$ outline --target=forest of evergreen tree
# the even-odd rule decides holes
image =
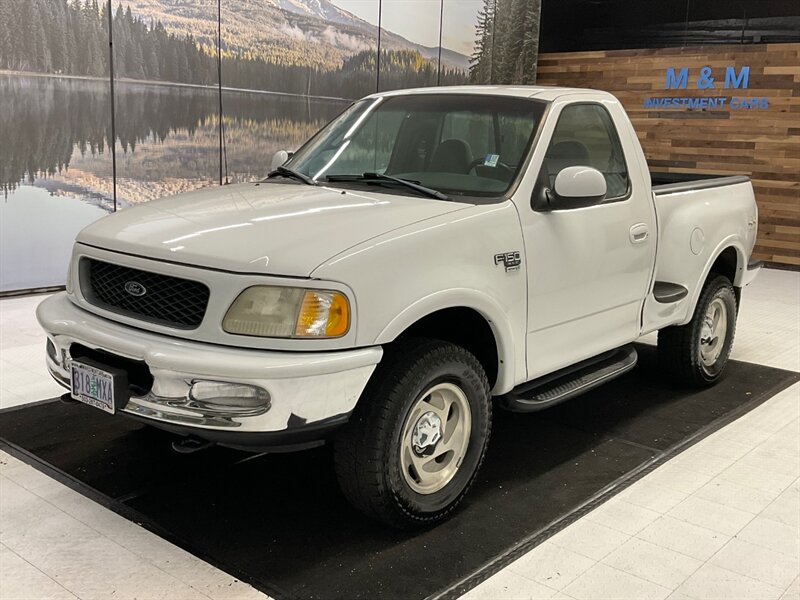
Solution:
[[[483,6],[479,13],[474,54],[471,58],[469,75],[471,83],[484,84],[534,84],[536,79],[541,0],[484,0]]]
[[[0,69],[30,72],[102,77],[108,75],[108,21],[105,2],[94,0],[0,0]],[[122,78],[206,85],[217,85],[217,50],[198,42],[191,34],[183,37],[168,32],[161,22],[148,22],[133,15],[131,9],[118,4],[113,14],[114,62],[115,75]],[[223,49],[222,68],[223,85],[230,87],[349,98],[359,97],[376,90],[376,51],[363,51],[346,59],[338,69],[326,71],[305,66],[279,65]],[[411,50],[382,50],[381,55],[381,90],[436,84],[438,64]],[[442,86],[466,82],[466,74],[457,69],[443,68],[440,77]]]

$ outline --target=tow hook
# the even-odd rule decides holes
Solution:
[[[192,436],[187,437],[181,438],[172,442],[172,449],[181,454],[190,454],[201,451],[215,445],[215,442]]]

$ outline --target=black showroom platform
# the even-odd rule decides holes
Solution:
[[[0,436],[3,448],[61,481],[276,598],[417,598],[453,596],[470,588],[673,455],[751,409],[800,378],[796,373],[740,362],[729,364],[727,377],[714,388],[701,391],[673,388],[658,376],[654,348],[639,345],[640,363],[631,373],[574,401],[537,414],[515,415],[497,410],[489,453],[477,483],[454,518],[431,531],[412,533],[391,532],[365,520],[347,504],[337,488],[327,447],[301,453],[256,456],[216,447],[191,455],[179,455],[170,448],[170,436],[126,419],[112,417],[88,407],[51,401],[0,413]]]

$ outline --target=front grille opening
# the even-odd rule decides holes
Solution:
[[[73,359],[78,361],[82,358],[90,359],[113,368],[118,368],[126,371],[128,377],[129,389],[134,396],[142,396],[151,391],[153,384],[153,377],[145,361],[139,361],[123,357],[101,350],[92,349],[74,342],[70,347],[70,354]]]
[[[210,292],[206,285],[199,282],[141,270],[83,257],[79,265],[81,291],[88,302],[103,309],[150,322],[180,329],[195,329],[201,324],[207,307]]]

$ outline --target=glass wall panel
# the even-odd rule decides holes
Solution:
[[[471,74],[476,69],[471,66],[470,58],[480,50],[481,40],[479,33],[480,25],[483,20],[482,13],[487,2],[491,1],[493,6],[494,0],[443,0],[442,13],[442,60],[441,85],[448,85],[459,84],[463,79],[463,73]]]
[[[0,292],[63,285],[74,236],[82,227],[113,209],[110,161],[108,147],[110,120],[107,68],[107,22],[103,7],[94,2],[77,4],[61,0],[7,0],[0,5],[0,154]]]
[[[225,139],[223,166],[229,182],[247,181],[262,178],[269,172],[273,154],[278,150],[293,151],[354,99],[375,91],[378,0],[361,0],[357,2],[283,3],[278,7],[265,2],[260,4],[258,11],[240,12],[238,3],[223,0],[223,43],[225,50],[222,65],[224,91],[223,104]]]
[[[439,56],[440,21],[443,7],[442,0],[382,0],[381,22],[382,26],[380,70],[380,90],[386,90],[430,86],[434,86],[441,82]],[[448,83],[464,83],[464,73],[468,64],[468,57],[447,47],[441,53],[443,73]],[[449,73],[454,67],[458,67],[458,76],[452,78]]]
[[[485,84],[533,84],[536,80],[539,38],[541,4],[540,0],[528,0],[524,2],[516,0],[484,0],[476,21],[475,45],[471,67],[471,79],[474,83]]]
[[[375,92],[377,88],[377,64],[378,24],[380,13],[380,0],[330,0],[326,8],[320,11],[325,23],[323,34],[325,45],[331,55],[337,57],[337,63],[322,70],[327,72],[321,79],[319,85],[311,87],[311,93],[319,95],[356,99]]]
[[[234,92],[226,91],[224,95],[225,129],[228,179],[231,183],[263,179],[270,170],[273,155],[279,150],[294,151],[304,142],[349,104],[350,100],[323,99],[306,96],[290,96],[249,92]]]
[[[115,4],[113,16],[117,174],[116,183],[117,203],[119,208],[217,183],[219,179],[219,102],[217,94],[216,30],[217,14],[215,3],[195,3],[170,10],[164,1],[151,3]]]

